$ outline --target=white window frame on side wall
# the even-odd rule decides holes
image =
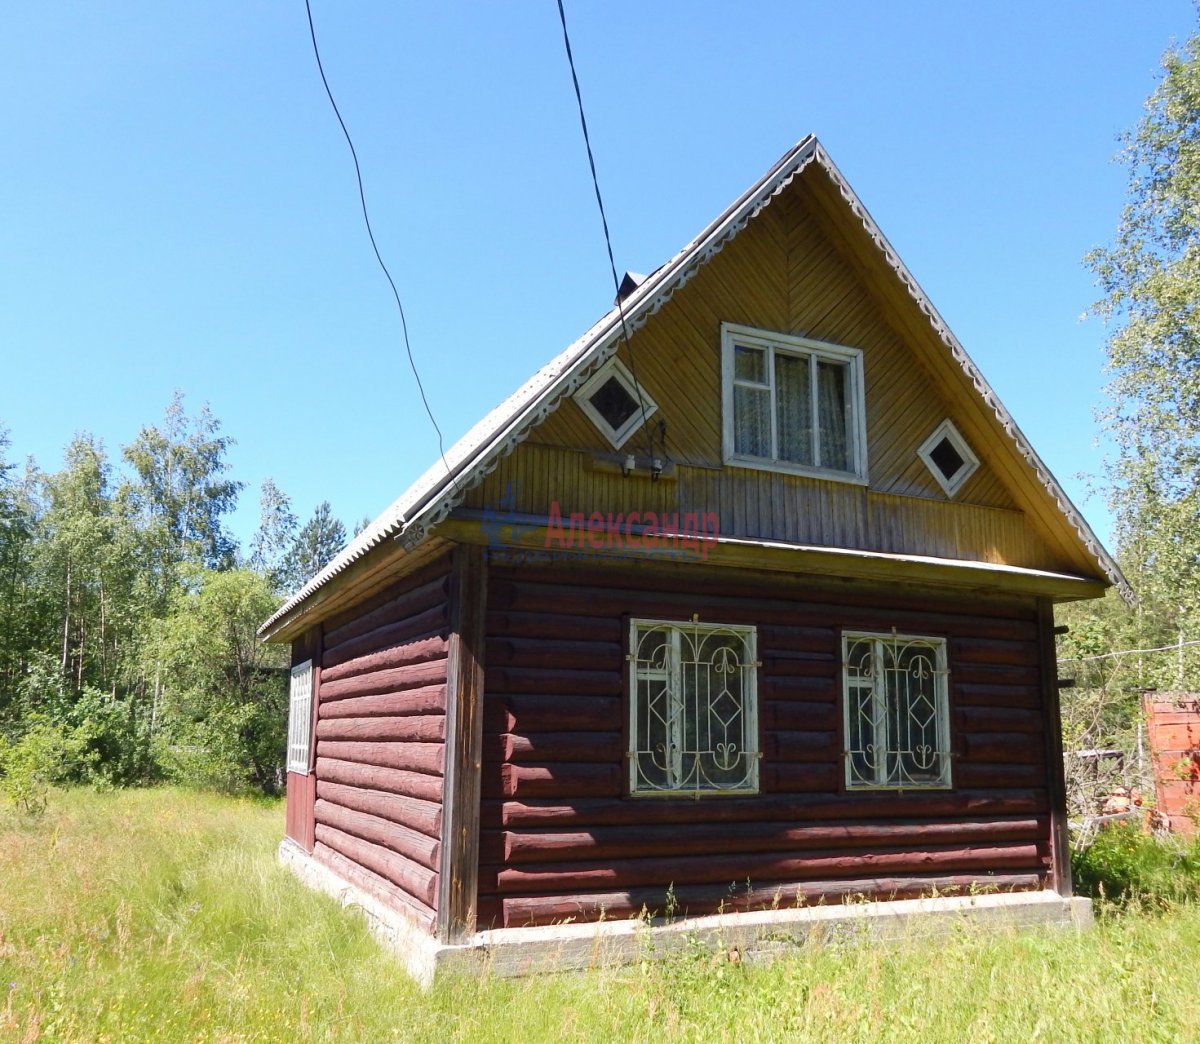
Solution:
[[[848,631],[842,633],[843,724],[844,774],[846,790],[943,790],[952,788],[947,641],[942,637]],[[854,748],[854,715],[858,707],[866,707],[870,719],[872,744]],[[910,723],[923,713],[934,724],[935,744],[914,744]],[[922,779],[905,769],[905,758],[917,763],[935,757],[938,771]],[[926,684],[931,691],[932,710],[913,709],[912,691]],[[862,670],[851,663],[851,647],[862,643],[870,645],[869,661]],[[911,670],[898,670],[902,651],[923,650],[928,654],[912,664]],[[898,706],[906,693],[909,697],[907,709]],[[907,746],[899,734],[908,729]],[[917,699],[930,699],[928,694],[918,693]],[[856,767],[861,760],[868,772]]]
[[[312,733],[312,692],[313,664],[311,659],[293,667],[290,674],[287,761],[286,772],[307,775],[309,771]]]
[[[632,618],[629,623],[629,670],[628,783],[630,796],[701,797],[758,793],[760,751],[757,679],[757,636],[755,626]],[[643,642],[656,632],[663,632],[661,655],[645,657]],[[712,679],[733,681],[736,674],[736,697],[728,686],[714,693]],[[722,641],[731,639],[739,651],[734,661]],[[662,741],[655,743],[651,733],[663,732]],[[706,651],[706,638],[718,638]],[[691,670],[691,686],[685,681]],[[721,773],[734,773],[722,780]]]
[[[722,350],[723,458],[725,463],[734,466],[786,473],[862,485],[868,482],[863,356],[861,349],[724,322],[721,328]],[[846,365],[848,377],[846,396],[846,432],[851,444],[850,458],[853,466],[849,471],[778,459],[777,410],[774,361],[776,353],[808,358],[812,367],[822,360]],[[740,385],[770,392],[772,456],[758,456],[737,452],[735,438],[735,387]],[[740,347],[765,351],[767,375],[765,384],[747,382],[735,377],[736,348]],[[813,397],[811,416],[819,415],[817,382],[810,379],[810,393]],[[819,460],[819,434],[814,434],[815,455]]]

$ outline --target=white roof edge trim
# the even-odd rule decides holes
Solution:
[[[327,583],[389,537],[399,537],[407,548],[414,548],[477,485],[617,349],[622,317],[630,334],[642,327],[682,287],[815,159],[826,172],[940,338],[1098,564],[1127,602],[1135,598],[1120,570],[1025,437],[983,376],[814,135],[808,135],[781,157],[771,169],[659,269],[647,277],[622,303],[605,314],[585,333],[476,424],[387,509],[320,572],[293,595],[258,629],[259,636],[271,636],[280,622]]]
[[[884,552],[832,546],[799,544],[777,541],[719,535],[715,540],[719,545],[742,546],[776,550],[834,555],[841,557],[935,566],[947,569],[1006,574],[1010,575],[1091,584],[1097,582],[1071,574],[1000,563],[994,563],[891,552]]]

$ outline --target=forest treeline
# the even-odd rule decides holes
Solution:
[[[165,779],[192,784],[273,792],[281,786],[286,713],[286,650],[258,642],[256,629],[288,592],[299,587],[334,556],[348,537],[326,502],[301,526],[286,494],[268,479],[260,490],[261,521],[247,548],[241,547],[226,525],[244,486],[231,476],[227,454],[232,443],[206,405],[190,417],[178,392],[158,423],[145,426],[114,458],[91,434],[77,434],[66,447],[60,471],[43,471],[32,458],[21,465],[11,459],[11,434],[0,426],[0,779],[13,797],[37,804],[39,778],[52,769],[56,780],[128,785]]]

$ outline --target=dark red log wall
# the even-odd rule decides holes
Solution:
[[[400,904],[423,925],[433,927],[437,901],[445,745],[449,557],[422,567],[381,594],[324,623],[316,733],[314,855],[344,877],[392,905]]]
[[[1006,889],[1044,887],[1051,869],[1050,816],[1036,606],[947,597],[938,603],[882,588],[878,594],[782,594],[783,588],[740,578],[673,573],[508,569],[493,565],[489,580],[479,924],[511,926],[669,910],[694,914],[861,895],[895,897],[981,885]],[[756,624],[760,659],[759,712],[763,741],[760,795],[695,799],[626,798],[623,677],[626,670],[623,616],[689,620],[695,612],[703,622]],[[948,638],[953,790],[845,794],[842,789],[840,629],[891,631]]]

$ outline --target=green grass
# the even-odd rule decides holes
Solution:
[[[357,916],[299,885],[275,864],[274,851],[283,826],[282,806],[172,790],[54,793],[46,818],[32,823],[0,811],[0,1040],[354,1041],[895,1040],[1200,1040],[1200,1007],[1195,1004],[1195,956],[1200,944],[1200,907],[1184,904],[1164,912],[1115,914],[1090,933],[982,933],[963,928],[950,940],[913,940],[881,950],[858,944],[800,950],[771,966],[732,964],[711,951],[620,969],[533,979],[448,981],[423,995],[369,937]]]

